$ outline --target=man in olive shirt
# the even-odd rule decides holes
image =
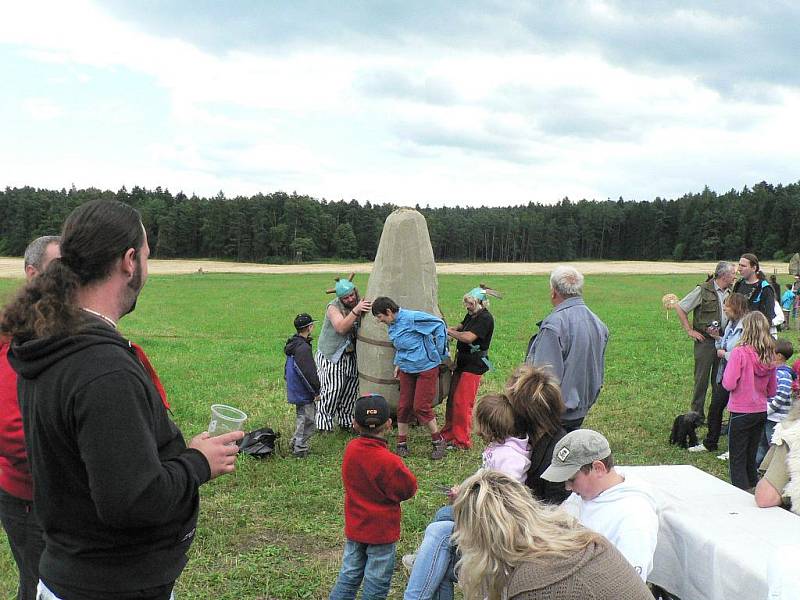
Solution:
[[[727,319],[722,308],[735,278],[735,268],[733,264],[724,261],[717,264],[713,278],[697,286],[676,305],[675,309],[681,324],[689,337],[694,340],[694,357],[695,361],[694,378],[694,389],[690,409],[700,414],[701,418],[705,419],[704,408],[709,379],[715,387],[719,362],[716,351],[714,338],[709,335],[707,330],[716,320],[718,332],[722,332],[727,324]],[[690,325],[687,316],[692,311],[692,325]]]

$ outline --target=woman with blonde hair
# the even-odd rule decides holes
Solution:
[[[456,573],[466,600],[542,600],[556,598],[567,600],[652,600],[652,595],[627,560],[603,537],[584,528],[563,511],[545,506],[531,496],[527,488],[498,471],[482,470],[461,483],[453,508],[455,521],[453,540],[459,547],[461,557],[456,566]]]
[[[731,353],[722,380],[723,387],[730,392],[728,407],[730,416],[729,425],[729,466],[731,483],[737,487],[747,490],[755,487],[758,481],[756,455],[766,419],[768,398],[775,395],[777,387],[774,362],[774,341],[769,332],[770,324],[761,312],[751,311],[742,318],[742,333],[738,343]]]

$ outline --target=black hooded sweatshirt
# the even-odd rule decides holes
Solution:
[[[194,537],[199,505],[199,486],[210,479],[209,463],[199,451],[187,448],[180,431],[170,418],[157,390],[129,343],[114,328],[87,314],[82,332],[74,336],[13,342],[8,358],[19,375],[18,392],[34,485],[34,505],[47,542],[39,567],[41,579],[60,597],[125,597],[132,591],[168,586],[178,578],[187,561],[186,553]]]

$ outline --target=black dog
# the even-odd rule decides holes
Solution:
[[[685,414],[677,416],[674,420],[669,440],[669,443],[685,449],[698,444],[698,440],[696,430],[701,420],[699,413],[691,411]]]

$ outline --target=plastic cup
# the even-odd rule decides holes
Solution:
[[[230,432],[243,430],[243,425],[247,418],[247,414],[240,410],[230,406],[221,404],[215,404],[211,406],[211,420],[208,427],[208,433],[213,437],[221,435]]]

